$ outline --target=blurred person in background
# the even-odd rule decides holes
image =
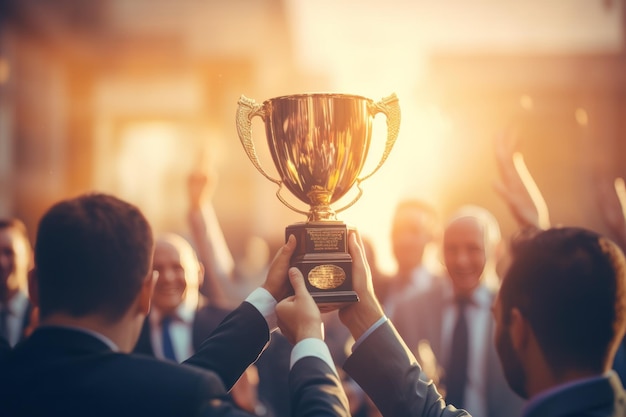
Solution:
[[[495,275],[495,268],[497,248],[500,243],[500,233],[498,222],[490,212],[481,207],[468,205],[460,208],[450,217],[444,230],[442,242],[442,253],[447,276],[425,292],[415,294],[399,303],[391,319],[402,337],[414,354],[419,355],[418,347],[425,341],[429,346],[436,364],[428,367],[442,370],[441,375],[432,375],[431,378],[440,379],[445,390],[446,402],[467,410],[475,417],[496,417],[519,414],[524,402],[507,386],[494,344],[495,324],[491,311],[495,296],[495,287],[486,284],[487,277]]]
[[[208,172],[200,168],[194,168],[187,179],[188,201],[188,222],[193,244],[201,263],[206,266],[205,272],[206,278],[200,288],[200,292],[209,298],[213,292],[220,292],[224,294],[226,303],[231,307],[236,305],[247,296],[249,289],[238,286],[235,277],[235,263],[215,211],[212,200],[217,184],[217,174],[212,170]]]
[[[549,210],[542,193],[525,164],[523,155],[520,151],[521,140],[515,131],[509,128],[497,135],[495,142],[495,155],[500,175],[499,181],[495,185],[495,189],[507,204],[520,230],[528,229],[547,230],[550,226],[550,219]],[[592,177],[594,181],[595,199],[602,220],[606,226],[609,234],[623,251],[626,249],[626,189],[622,178],[617,178],[610,180],[601,175],[597,167],[593,167]],[[614,358],[613,368],[621,379],[622,383],[626,383],[626,338],[619,345]]]
[[[30,332],[32,326],[36,325],[37,315],[28,297],[27,286],[28,274],[32,266],[32,251],[26,228],[23,222],[15,218],[0,219],[0,338],[4,339],[10,346],[14,346]]]
[[[212,168],[207,171],[196,167],[188,177],[188,190],[189,204],[188,219],[193,243],[196,248],[200,264],[204,266],[204,281],[199,285],[200,291],[209,300],[208,309],[212,305],[222,308],[229,308],[240,303],[253,290],[258,287],[260,276],[267,271],[267,265],[261,267],[262,259],[269,261],[268,248],[257,239],[251,238],[248,242],[257,242],[252,246],[263,253],[254,253],[257,257],[252,269],[248,263],[243,267],[237,267],[226,241],[212,203],[213,194],[217,183],[217,175]],[[290,344],[279,332],[275,332],[267,348],[255,364],[257,370],[250,375],[252,382],[258,377],[258,396],[277,416],[288,415],[290,408],[288,390],[288,381]],[[194,340],[198,342],[208,335],[203,327],[195,333]],[[238,277],[239,272],[250,272],[254,269],[254,276]],[[204,308],[197,312],[202,317],[211,316]]]
[[[161,236],[156,240],[153,260],[153,270],[159,274],[154,288],[150,313],[145,320],[134,352],[182,363],[199,350],[202,343],[232,310],[220,306],[224,304],[219,288],[211,292],[209,303],[200,307],[199,298],[199,288],[204,277],[204,269],[190,244],[180,235],[169,233]],[[251,365],[233,387],[230,396],[235,405],[255,415],[272,416],[273,412],[266,403],[258,395],[258,375],[255,365]]]
[[[427,247],[438,240],[439,228],[439,220],[435,209],[425,202],[417,200],[404,200],[397,204],[392,222],[391,238],[393,254],[397,264],[397,271],[390,279],[380,282],[386,284],[378,286],[378,295],[388,316],[393,316],[396,306],[401,300],[414,294],[426,291],[440,278],[425,265],[424,253]]]

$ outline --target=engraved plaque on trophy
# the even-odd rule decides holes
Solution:
[[[397,97],[393,94],[377,102],[367,98],[355,95],[315,93],[290,95],[273,98],[259,104],[243,95],[239,100],[236,116],[238,135],[249,159],[261,174],[278,185],[277,198],[290,209],[307,216],[307,220],[287,226],[286,237],[293,233],[298,243],[291,265],[298,267],[305,277],[307,288],[322,311],[328,311],[347,303],[359,301],[352,287],[352,261],[348,249],[348,233],[355,228],[339,220],[335,214],[352,206],[362,195],[361,182],[370,177],[383,165],[393,147],[399,132],[400,110]],[[369,150],[374,116],[383,112],[387,121],[387,137],[383,153],[378,163],[369,174],[360,176]],[[280,178],[273,178],[261,167],[252,138],[252,120],[256,115],[264,121],[268,147]],[[280,194],[284,186],[296,198],[309,206],[308,212],[296,208]],[[330,206],[345,195],[355,185],[359,191],[354,199],[344,206],[335,210]]]

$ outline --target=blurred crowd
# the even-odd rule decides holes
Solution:
[[[218,176],[199,171],[189,173],[187,185],[189,235],[166,233],[145,239],[147,290],[139,280],[123,305],[127,276],[142,257],[130,252],[141,246],[141,237],[130,234],[142,220],[113,196],[88,195],[57,203],[42,217],[33,249],[25,226],[18,218],[0,219],[0,342],[3,346],[0,362],[0,415],[104,415],[112,410],[130,410],[139,415],[207,415],[245,415],[268,416],[311,415],[392,416],[468,415],[476,417],[499,417],[519,415],[571,415],[563,404],[541,414],[538,398],[580,380],[593,382],[593,377],[607,377],[615,387],[614,414],[599,412],[592,415],[624,415],[625,397],[620,382],[626,378],[626,354],[624,350],[626,279],[621,251],[626,250],[626,192],[623,180],[598,181],[594,198],[611,240],[573,225],[551,225],[548,207],[526,167],[515,131],[503,131],[495,140],[494,153],[500,176],[494,179],[494,190],[508,206],[518,228],[513,240],[526,238],[539,248],[538,237],[574,247],[567,257],[565,249],[519,250],[501,236],[498,219],[485,208],[467,203],[445,218],[427,201],[409,199],[399,202],[391,219],[391,245],[397,268],[394,274],[383,273],[377,266],[376,247],[364,236],[349,237],[358,303],[323,314],[313,309],[299,276],[288,268],[294,244],[289,239],[272,260],[266,243],[252,239],[247,263],[234,261],[212,203]],[[525,299],[519,277],[558,276],[571,259],[572,270],[600,277],[612,264],[598,269],[585,259],[601,255],[579,254],[592,246],[588,241],[597,241],[614,264],[613,283],[553,283],[548,279]],[[533,320],[545,323],[549,332],[565,339],[572,350],[556,354]],[[568,318],[535,306],[548,299],[544,292],[558,296],[547,304],[579,306]],[[87,342],[63,345],[59,340],[72,340],[76,327],[94,336],[101,346],[90,351]],[[425,260],[426,251],[435,248],[441,267],[434,269]],[[384,338],[370,358],[364,352],[377,337]],[[607,286],[611,298],[595,297],[596,287]],[[602,350],[600,366],[586,362],[593,353]],[[501,310],[518,297],[520,305],[504,314]],[[602,330],[609,325],[610,340],[604,340]],[[396,368],[407,358],[403,375]],[[554,235],[559,229],[567,234],[567,239]],[[203,399],[193,411],[195,395]],[[129,223],[115,223],[118,215]]]

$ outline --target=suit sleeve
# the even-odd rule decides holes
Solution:
[[[442,398],[433,382],[423,373],[421,368],[414,356],[404,343],[391,323],[387,321],[366,338],[346,361],[343,368],[362,388],[370,397],[384,417],[437,417],[470,416],[465,410],[458,410],[452,406],[447,406]]]
[[[340,380],[334,371],[322,359],[312,356],[307,356],[297,361],[292,368],[289,375],[289,385],[292,408],[291,415],[296,417],[321,416],[350,416],[348,400]]]
[[[256,361],[268,343],[270,335],[266,320],[255,307],[244,301],[238,308],[231,312],[201,345],[196,353],[183,363],[211,370],[220,376],[227,390],[230,390],[248,366]]]

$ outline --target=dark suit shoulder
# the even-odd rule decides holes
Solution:
[[[160,416],[196,416],[200,410],[223,409],[228,406],[221,401],[226,391],[219,377],[213,372],[167,362],[141,355],[132,355],[113,352],[101,341],[85,333],[61,330],[37,331],[18,348],[11,353],[5,364],[0,382],[0,415],[17,416],[33,416],[37,415],[56,416],[135,416],[139,415]]]

